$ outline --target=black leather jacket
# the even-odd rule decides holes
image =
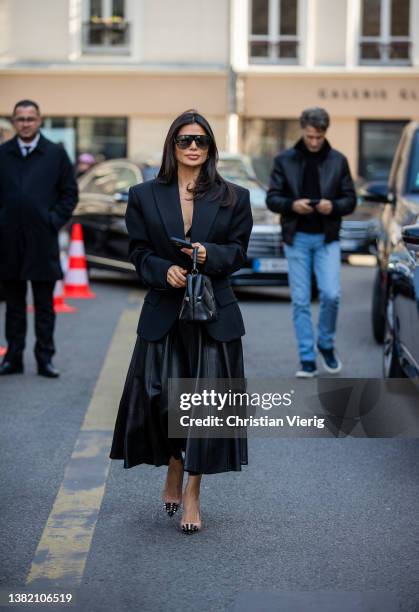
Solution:
[[[266,200],[267,207],[272,211],[281,215],[282,232],[285,243],[292,245],[297,226],[299,215],[292,210],[292,205],[295,200],[302,197],[302,185],[305,162],[304,157],[299,149],[294,146],[279,154],[275,158]],[[352,213],[356,206],[356,195],[347,160],[345,156],[331,147],[326,139],[326,145],[329,149],[325,158],[319,167],[321,197],[332,201],[333,209],[330,215],[324,215],[325,242],[329,243],[339,239],[339,234],[342,216]]]

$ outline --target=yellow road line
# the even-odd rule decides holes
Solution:
[[[136,327],[138,320],[138,310],[125,310],[120,319],[94,392],[82,426],[80,430],[96,430],[111,431],[114,427],[117,409],[122,391],[122,387],[128,368],[130,358],[134,347],[136,336]]]
[[[36,551],[26,583],[32,589],[39,584],[44,587],[77,587],[82,578],[104,492],[110,465],[109,453],[118,406],[134,343],[138,309],[127,309],[122,313],[115,331],[71,457],[65,471],[63,481],[59,490]]]

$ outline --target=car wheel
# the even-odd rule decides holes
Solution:
[[[401,366],[397,349],[397,333],[395,328],[394,305],[394,300],[392,294],[390,294],[387,303],[385,326],[384,344],[383,351],[383,376],[386,378],[404,378],[407,376]]]
[[[377,343],[383,343],[385,334],[386,322],[385,310],[386,306],[386,296],[382,286],[382,277],[380,268],[378,266],[376,273],[373,289],[371,314],[371,318],[373,335]]]

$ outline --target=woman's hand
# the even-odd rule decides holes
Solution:
[[[198,247],[197,260],[197,262],[201,264],[205,262],[206,260],[206,250],[204,246],[200,243],[196,242],[191,244],[192,247]],[[193,249],[183,248],[180,250],[192,258],[193,254]]]
[[[180,267],[181,266],[173,265],[167,270],[167,281],[172,287],[177,288],[186,287],[186,278],[187,270]]]

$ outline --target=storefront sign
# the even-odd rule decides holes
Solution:
[[[349,88],[339,89],[320,88],[318,91],[318,97],[322,99],[347,100],[387,100],[396,93],[396,95],[399,100],[413,101],[419,100],[419,89],[400,88],[397,92],[389,92],[385,89],[364,88],[354,89]]]

